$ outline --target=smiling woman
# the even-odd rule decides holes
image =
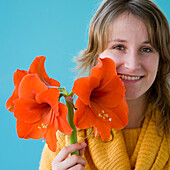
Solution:
[[[16,130],[16,119],[13,118],[13,113],[9,113],[5,106],[6,101],[10,97],[11,93],[14,88],[12,75],[16,68],[28,70],[28,64],[30,64],[36,56],[44,55],[47,57],[46,68],[48,75],[58,80],[70,91],[75,77],[75,72],[73,72],[74,64],[72,61],[73,56],[76,56],[81,49],[85,49],[88,42],[88,33],[87,33],[90,20],[92,16],[102,0],[87,0],[83,1],[77,0],[72,1],[66,0],[61,1],[52,0],[48,1],[44,0],[11,0],[3,1],[0,1],[0,16],[1,20],[0,33],[0,56],[1,60],[0,65],[0,83],[1,87],[0,94],[1,126],[0,130],[1,138],[0,142],[1,150],[1,169],[8,170],[14,169],[21,170],[31,170],[38,169],[42,150],[45,143],[42,139],[38,140],[28,139],[30,140],[19,139]],[[158,105],[160,100],[164,103],[163,97],[157,94],[162,92],[165,87],[166,82],[162,81],[162,74],[160,74],[160,80],[156,83],[155,81],[155,87],[160,87],[156,91],[155,88],[149,92],[155,95],[148,95],[149,100],[158,100]],[[160,8],[164,13],[170,22],[169,0],[153,0]],[[162,45],[165,51],[167,49],[168,41]],[[125,136],[130,137],[129,133],[123,130]],[[96,51],[92,51],[91,56],[95,56]],[[98,46],[95,39],[94,48]],[[49,158],[50,166],[53,159]],[[140,127],[137,131],[134,132],[140,133]],[[169,97],[167,92],[165,89],[165,94]],[[130,77],[125,77],[126,79],[130,79]],[[65,136],[62,136],[65,142]],[[112,149],[109,154],[112,155]],[[164,119],[167,118],[165,113]],[[115,47],[119,49],[123,47]],[[106,15],[101,14],[101,17]],[[157,28],[154,25],[153,28]],[[92,61],[98,61],[97,59]],[[86,136],[91,133],[89,132]],[[159,123],[164,123],[164,121]]]
[[[102,138],[95,138],[96,131],[94,125],[94,131],[89,135],[89,129],[78,132],[78,141],[87,143],[68,145],[67,140],[60,135],[59,147],[57,153],[51,153],[45,145],[43,152],[40,167],[41,170],[50,169],[56,170],[57,169],[104,169],[111,170],[124,169],[128,170],[133,169],[170,169],[170,95],[170,86],[168,82],[170,71],[170,35],[168,22],[164,15],[156,5],[151,0],[104,0],[92,19],[89,31],[89,42],[87,48],[82,53],[77,60],[80,68],[84,71],[92,72],[100,62],[99,58],[105,59],[110,58],[115,62],[117,72],[121,78],[126,90],[125,96],[129,109],[129,123],[123,130],[117,130],[112,127],[113,138],[107,142],[103,142]],[[89,118],[91,113],[87,110],[84,110],[82,116],[85,123],[93,123]],[[87,97],[85,93],[80,95],[79,104],[85,104]],[[74,150],[80,150],[80,156],[70,156],[67,160],[67,156]],[[90,96],[90,104],[93,104],[93,87]],[[97,117],[93,121],[94,124],[98,121]],[[103,79],[109,74],[105,72]],[[99,107],[103,106],[98,102]],[[94,91],[98,89],[95,86]],[[86,120],[83,116],[87,116]],[[112,86],[114,91],[114,84]],[[110,104],[112,102],[106,101]],[[114,105],[109,106],[110,108]],[[114,100],[114,98],[109,100]]]
[[[149,43],[149,39],[146,27],[144,23],[135,16],[126,12],[117,17],[114,21],[110,29],[108,47],[99,56],[103,58],[108,57],[114,60],[117,68],[117,72],[121,77],[126,89],[126,98],[128,102],[138,98],[138,103],[134,104],[137,108],[140,102],[145,101],[145,96],[145,92],[150,88],[154,81],[156,77],[158,69],[159,58],[159,54],[157,50]],[[126,32],[123,30],[126,26]]]

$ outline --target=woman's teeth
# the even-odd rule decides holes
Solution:
[[[126,80],[138,80],[142,77],[138,76],[131,76],[121,75],[121,79]]]

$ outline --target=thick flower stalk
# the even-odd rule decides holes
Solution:
[[[73,130],[71,135],[69,137],[70,144],[78,143],[77,142],[77,132],[76,127],[73,120],[74,120],[74,113],[73,98],[72,99],[73,94],[72,91],[69,95],[68,93],[66,98],[65,96],[66,107],[67,105],[68,111],[68,117],[67,115],[68,122],[70,126]],[[72,156],[74,154],[79,155],[79,151],[74,151],[76,152],[71,153]]]
[[[17,70],[14,74],[14,82],[15,88],[11,97],[7,100],[6,104],[6,108],[13,113],[17,120],[17,133],[20,138],[28,139],[30,138],[34,139],[38,139],[45,138],[48,146],[52,151],[56,151],[56,144],[57,142],[56,135],[57,129],[63,133],[70,135],[72,134],[72,129],[69,125],[67,121],[67,114],[68,110],[66,105],[59,102],[60,91],[58,88],[60,87],[60,83],[53,79],[48,77],[44,67],[45,57],[41,56],[35,58],[28,71],[21,70]]]
[[[128,107],[126,101],[124,97],[125,93],[125,89],[123,84],[121,81],[120,76],[117,76],[115,63],[109,58],[102,59],[98,58],[98,64],[93,68],[89,77],[84,77],[77,79],[74,83],[72,91],[79,97],[76,101],[75,106],[78,109],[75,111],[74,122],[77,128],[84,129],[91,127],[94,127],[96,137],[100,136],[105,141],[109,140],[110,136],[111,128],[121,129],[127,125],[128,121],[128,113],[129,115]]]

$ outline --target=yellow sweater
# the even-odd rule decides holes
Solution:
[[[129,170],[133,169],[138,170],[170,170],[170,137],[163,134],[158,135],[155,124],[153,116],[146,116],[142,129],[130,129],[118,130],[112,129],[113,135],[113,140],[108,142],[104,142],[99,138],[95,138],[93,133],[90,132],[90,130],[78,132],[78,141],[81,142],[85,141],[88,145],[85,150],[84,155],[85,160],[86,158],[86,170]],[[65,136],[58,133],[57,138],[58,139],[57,152],[53,153],[48,149],[47,144],[44,148],[41,159],[40,166],[40,170],[51,170],[51,163],[57,154],[64,146],[69,145],[69,141],[68,136]],[[89,136],[86,138],[85,140],[85,136]]]

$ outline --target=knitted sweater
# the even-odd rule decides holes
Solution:
[[[86,170],[129,170],[133,169],[138,170],[170,170],[170,137],[165,136],[163,133],[158,134],[157,131],[153,115],[151,116],[148,115],[145,120],[141,129],[134,129],[118,130],[112,129],[113,139],[111,136],[111,140],[107,142],[103,142],[100,138],[95,138],[94,133],[89,130],[83,131],[78,132],[78,142],[84,142],[88,143],[83,156],[86,160]],[[68,136],[58,133],[57,136],[58,142],[57,146],[57,150],[55,153],[50,151],[46,144],[45,146],[42,155],[40,163],[40,170],[52,170],[51,163],[58,153],[64,146],[69,145],[69,140]]]

